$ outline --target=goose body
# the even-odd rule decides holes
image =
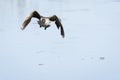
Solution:
[[[49,18],[45,17],[43,18],[41,18],[38,22],[38,23],[40,26],[41,27],[45,27],[46,28],[50,26],[51,20],[50,22]]]
[[[45,17],[40,15],[37,11],[33,11],[27,18],[23,23],[21,28],[23,31],[30,22],[32,18],[36,18],[39,20],[37,21],[41,28],[42,27],[46,30],[49,26],[50,28],[50,24],[51,22],[55,22],[55,23],[58,29],[60,28],[61,34],[63,38],[65,36],[63,27],[59,18],[55,15],[54,15],[50,17]]]

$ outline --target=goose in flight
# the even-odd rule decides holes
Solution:
[[[45,17],[40,15],[37,11],[33,11],[27,18],[23,23],[21,28],[23,31],[30,22],[32,18],[36,18],[40,21],[37,21],[41,28],[42,27],[46,30],[49,26],[50,28],[50,24],[51,22],[55,22],[55,23],[58,29],[60,28],[60,31],[63,38],[65,36],[63,27],[59,18],[55,15],[54,15],[50,17]]]

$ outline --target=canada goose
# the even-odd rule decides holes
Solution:
[[[55,22],[55,23],[58,29],[60,28],[62,37],[64,37],[65,36],[63,27],[59,18],[55,15],[54,15],[50,17],[45,17],[40,15],[37,11],[33,11],[27,18],[23,23],[21,28],[23,31],[30,22],[32,18],[36,18],[40,20],[38,21],[37,21],[40,26],[40,27],[44,27],[45,31],[49,26],[50,28],[50,24],[51,22]]]

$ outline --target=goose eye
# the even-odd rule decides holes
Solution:
[[[45,19],[42,19],[42,22],[45,23]]]

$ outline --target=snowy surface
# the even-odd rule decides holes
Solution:
[[[0,60],[0,80],[120,80],[120,23],[120,0],[1,0],[0,3]],[[37,10],[41,15],[46,16],[50,16],[55,14],[61,18],[62,22],[65,32],[65,38],[62,38],[54,23],[52,23],[51,27],[46,30],[39,28],[39,25],[37,23],[37,19],[32,19],[31,23],[27,27],[23,32],[20,28],[22,24],[25,19],[33,10]]]

